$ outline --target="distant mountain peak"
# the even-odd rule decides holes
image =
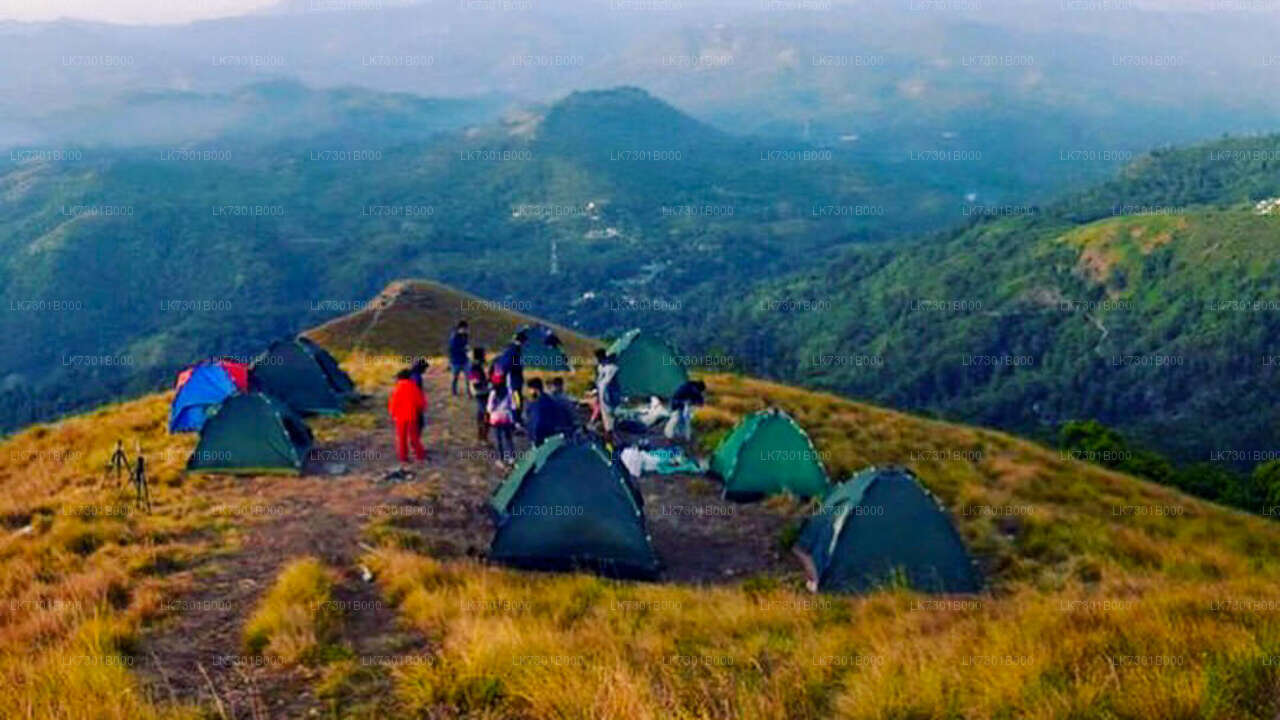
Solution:
[[[544,140],[575,139],[578,145],[585,140],[631,145],[638,143],[648,146],[657,143],[652,149],[668,145],[683,146],[690,143],[721,138],[723,133],[683,112],[639,87],[622,86],[614,88],[573,92],[550,107],[541,125],[539,134]]]

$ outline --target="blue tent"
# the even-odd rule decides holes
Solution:
[[[203,427],[209,409],[221,403],[228,397],[238,393],[238,387],[228,372],[219,363],[207,362],[195,365],[180,375],[178,388],[171,406],[169,425],[169,432],[197,432]]]

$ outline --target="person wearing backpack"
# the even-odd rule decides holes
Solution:
[[[493,427],[499,456],[498,464],[505,469],[513,463],[515,458],[514,435],[515,411],[511,394],[504,381],[494,383],[490,391],[486,407],[489,423]]]
[[[477,438],[480,443],[487,445],[489,432],[488,413],[487,406],[490,388],[490,381],[486,371],[485,349],[481,346],[473,349],[471,362],[468,372],[468,390],[475,403],[476,412]]]
[[[603,438],[607,449],[612,451],[616,409],[622,404],[621,386],[617,376],[619,371],[616,355],[607,354],[604,349],[597,349],[596,354],[597,361],[596,380],[597,399],[603,431]]]

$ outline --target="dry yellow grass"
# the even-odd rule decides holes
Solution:
[[[362,352],[400,357],[404,360],[420,355],[433,356],[443,354],[449,335],[457,321],[465,319],[469,321],[472,346],[485,346],[490,358],[505,345],[520,326],[544,321],[519,312],[520,308],[480,298],[434,282],[419,280],[406,280],[394,282],[364,309],[328,322],[306,334],[333,352]],[[569,329],[549,324],[564,343],[565,350],[574,364],[581,366],[590,362],[596,343]]]
[[[888,591],[861,598],[799,595],[789,591],[620,584],[586,576],[536,576],[467,565],[443,565],[423,556],[387,548],[371,558],[406,619],[441,644],[439,663],[400,669],[397,684],[401,700],[414,712],[428,714],[445,706],[488,717],[657,718],[744,717],[1133,717],[1268,717],[1274,702],[1276,654],[1280,628],[1273,619],[1214,609],[1224,597],[1274,597],[1274,589],[1260,582],[1240,581],[1189,585],[1146,582],[1106,582],[1091,589],[1077,583],[1051,594],[1024,587],[998,597],[935,599]]]
[[[165,434],[168,396],[155,395],[56,423],[32,427],[0,444],[0,511],[4,534],[0,544],[0,718],[142,718],[190,716],[191,710],[179,707],[162,713],[149,703],[131,669],[139,660],[131,654],[139,627],[163,614],[166,591],[177,591],[167,572],[191,556],[215,550],[209,539],[197,539],[196,529],[217,529],[220,519],[181,487],[180,472],[195,438]],[[149,462],[152,496],[158,512],[149,516],[134,510],[132,493],[103,472],[117,439],[124,439],[131,457],[137,440]]]
[[[304,662],[311,659],[336,637],[341,614],[331,599],[334,583],[330,572],[318,558],[304,557],[293,561],[280,571],[272,588],[262,599],[244,629],[245,647],[252,656],[263,655],[279,659],[286,663]]]
[[[446,564],[396,548],[383,548],[368,559],[405,619],[440,645],[440,662],[397,670],[398,698],[413,712],[429,714],[450,709],[477,717],[653,718],[786,717],[922,718],[951,717],[1274,718],[1280,693],[1280,587],[1276,584],[1280,530],[1275,524],[1067,458],[1004,434],[934,422],[825,395],[734,376],[707,376],[714,402],[696,416],[701,433],[713,437],[747,412],[769,405],[783,406],[808,429],[836,478],[871,463],[911,466],[944,502],[989,573],[991,591],[975,597],[933,598],[895,589],[861,597],[814,596],[761,582],[714,588],[617,583],[586,576],[525,574],[470,564]]]
[[[808,429],[835,479],[868,464],[907,464],[940,497],[989,575],[990,592],[971,598],[931,598],[896,589],[861,597],[813,596],[758,579],[716,588],[611,582],[587,576],[524,574],[468,563],[445,563],[395,547],[381,548],[367,559],[403,620],[427,635],[438,649],[436,661],[394,667],[395,693],[406,714],[482,717],[675,718],[743,717],[968,718],[1275,718],[1280,690],[1280,526],[1080,462],[1001,433],[931,421],[833,397],[731,375],[710,375],[712,403],[695,417],[699,435],[709,444],[744,413],[770,405],[783,406]],[[196,439],[164,433],[168,396],[155,395],[21,433],[0,445],[0,520],[0,718],[148,718],[197,716],[195,708],[158,708],[146,696],[132,666],[138,630],[166,614],[166,601],[186,589],[177,568],[233,545],[238,528],[211,504],[213,480],[181,478],[180,469]],[[262,606],[268,644],[300,657],[324,640],[323,621],[290,612],[326,594],[315,568],[284,573]],[[152,467],[155,514],[132,512],[130,491],[104,479],[102,469],[117,438],[140,440]],[[342,359],[363,390],[385,387],[401,359],[357,354]],[[331,441],[368,419],[367,415],[318,420],[317,433]]]

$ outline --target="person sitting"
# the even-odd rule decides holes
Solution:
[[[694,412],[694,408],[705,404],[705,397],[706,385],[702,380],[690,380],[679,386],[672,396],[671,401],[671,413],[664,428],[664,436],[669,439],[674,439],[678,436],[682,439],[688,441],[691,437],[691,419]]]
[[[544,385],[541,378],[534,378],[527,383],[531,393],[526,420],[526,424],[531,443],[536,446],[552,436],[560,433],[571,434],[576,426],[573,416],[562,403],[544,392]]]

